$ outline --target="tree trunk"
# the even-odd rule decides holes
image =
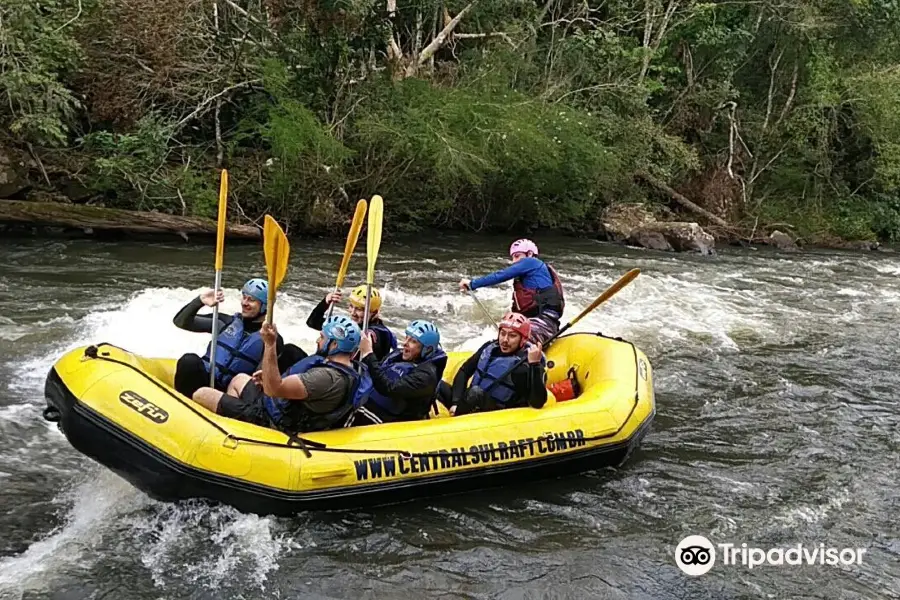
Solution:
[[[728,223],[723,219],[710,212],[691,201],[684,196],[673,189],[664,182],[649,174],[650,173],[641,172],[636,175],[659,190],[664,192],[677,202],[689,210],[706,218],[711,222],[724,227],[728,227]]]
[[[110,231],[126,233],[171,233],[185,237],[189,234],[214,237],[217,231],[217,224],[214,220],[195,217],[186,217],[154,212],[133,211],[92,206],[47,202],[38,202],[3,200],[0,204],[0,223],[27,224],[47,226],[66,227],[89,231]],[[257,226],[230,224],[226,226],[226,236],[233,238],[248,239],[261,239],[261,231]]]

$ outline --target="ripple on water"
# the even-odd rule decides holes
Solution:
[[[0,286],[0,382],[0,486],[0,528],[14,539],[0,539],[0,596],[114,597],[124,587],[136,598],[301,597],[316,598],[743,598],[900,598],[900,531],[895,519],[900,502],[897,484],[900,419],[896,410],[900,327],[899,259],[847,253],[791,255],[724,251],[715,259],[638,251],[578,240],[540,241],[565,279],[568,320],[629,268],[640,266],[642,275],[575,328],[628,337],[647,353],[653,363],[659,412],[651,433],[623,470],[608,469],[558,480],[377,509],[268,518],[199,503],[159,504],[71,449],[62,435],[40,419],[42,384],[48,367],[64,350],[102,340],[157,357],[204,350],[206,338],[174,329],[172,315],[207,283],[209,250],[163,245],[40,243],[0,246],[0,263],[8,265]],[[468,297],[456,293],[455,281],[506,265],[506,243],[452,236],[418,258],[420,247],[403,241],[383,244],[378,268],[386,321],[397,330],[414,317],[437,320],[447,347],[475,348],[495,332]],[[674,564],[674,545],[688,534],[704,534],[714,540],[777,545],[825,543],[869,548],[864,564],[851,568],[716,568],[703,578],[686,578]],[[310,349],[317,334],[304,325],[309,312],[331,287],[341,247],[292,241],[293,263],[276,308],[276,322],[285,338]],[[228,251],[224,311],[237,311],[240,282],[264,267],[260,250]],[[509,288],[496,287],[476,292],[493,314],[508,308]],[[347,285],[363,279],[364,260],[353,262]]]

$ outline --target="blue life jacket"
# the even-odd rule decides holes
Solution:
[[[376,332],[380,335],[386,335],[389,342],[389,346],[388,355],[397,349],[397,340],[393,332],[381,322],[379,321],[375,323],[369,323],[368,329]],[[386,358],[386,356],[375,356],[380,360]]]
[[[252,375],[257,369],[261,361],[264,350],[264,343],[259,332],[248,333],[244,327],[244,323],[241,313],[235,313],[231,322],[225,329],[218,331],[216,355],[216,387],[224,390],[235,375],[241,373]],[[211,340],[202,359],[207,373],[209,373],[212,344]],[[221,328],[221,321],[214,324]]]
[[[435,363],[437,374],[436,384],[440,383],[447,360],[447,356],[442,349],[434,352],[429,358],[417,363],[402,360],[402,350],[395,350],[384,359],[379,366],[383,375],[393,384],[406,376],[420,365],[431,363]],[[370,399],[388,414],[395,416],[408,416],[412,418],[420,418],[425,415],[403,415],[407,407],[405,402],[400,402],[380,393],[377,389],[373,389],[370,395]],[[432,398],[436,393],[436,386],[432,393]]]
[[[498,354],[492,355],[494,351],[499,352],[499,345],[496,341],[485,347],[480,356],[472,380],[472,386],[476,385],[483,389],[487,388],[490,384],[499,379],[498,383],[489,391],[488,395],[497,404],[497,408],[506,408],[516,394],[510,373],[503,377],[502,376],[526,355],[526,349],[522,348],[513,354],[507,355]]]
[[[309,400],[287,400],[263,395],[263,402],[270,419],[280,430],[296,432],[320,431],[339,427],[347,417],[364,403],[373,389],[371,378],[365,365],[354,361],[352,368],[330,361],[319,355],[314,355],[303,359],[295,364],[283,374],[282,379],[292,375],[300,375],[314,368],[334,368],[348,378],[349,384],[348,393],[338,407],[326,413],[315,412],[309,408]],[[363,369],[358,374],[356,367]]]

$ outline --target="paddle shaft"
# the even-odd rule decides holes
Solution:
[[[483,312],[489,321],[494,324],[495,328],[499,329],[499,326],[485,306],[470,288],[466,288],[469,294],[477,305]]]
[[[364,316],[362,330],[362,334],[365,335],[368,328],[369,321],[370,315],[370,310],[371,290],[372,284],[367,282],[367,292],[364,311]]]
[[[223,267],[225,226],[227,207],[228,183],[228,171],[224,168],[220,175],[220,184],[217,223],[217,236],[215,266],[215,276],[213,292],[215,300],[221,285],[221,275]],[[212,338],[210,360],[210,387],[215,388],[215,361],[217,346],[219,304],[217,300],[213,307]]]
[[[213,307],[212,336],[210,362],[210,387],[215,388],[215,378],[216,364],[215,360],[217,347],[217,343],[219,324],[218,315],[220,303],[216,302]],[[213,290],[214,296],[218,294],[218,291],[221,286],[221,270],[217,269],[215,273],[215,281]]]
[[[332,316],[334,309],[334,303],[332,302],[330,303],[329,304],[329,308],[326,314],[326,320],[330,318]],[[337,285],[336,285],[332,293],[336,293],[339,289]]]

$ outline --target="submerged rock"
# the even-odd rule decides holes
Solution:
[[[769,243],[784,251],[793,252],[799,251],[799,248],[793,239],[787,234],[778,230],[774,230],[769,236]]]
[[[665,251],[673,251],[674,249],[661,232],[645,228],[639,228],[631,233],[629,240],[630,243],[649,249]]]

